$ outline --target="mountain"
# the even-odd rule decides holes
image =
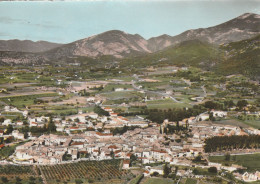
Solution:
[[[251,77],[254,78],[260,79],[260,33],[258,36],[248,39],[223,45],[219,48],[225,52],[225,60],[217,65],[216,66],[215,70],[220,73],[225,74],[243,74]]]
[[[26,63],[23,61],[54,63],[76,61],[78,57],[86,57],[96,59],[98,63],[101,57],[106,56],[112,57],[116,59],[122,59],[142,56],[155,60],[151,57],[157,58],[161,55],[165,54],[176,61],[177,60],[180,64],[180,58],[186,58],[185,62],[191,61],[194,64],[201,63],[205,63],[205,66],[213,65],[215,61],[210,60],[207,64],[205,58],[199,62],[196,58],[200,58],[202,53],[196,48],[192,46],[198,44],[201,49],[203,45],[214,50],[211,54],[217,53],[219,45],[224,45],[230,43],[252,38],[260,33],[260,15],[251,13],[247,13],[238,17],[219,25],[213,27],[196,29],[187,31],[175,36],[166,35],[166,34],[156,37],[151,38],[147,40],[137,34],[130,34],[117,30],[112,30],[83,39],[67,44],[62,45],[45,42],[17,41],[17,40],[4,41],[0,42],[0,51],[8,51],[8,53],[1,52],[0,59],[6,61],[6,63],[14,61],[17,63]],[[9,51],[17,51],[12,59],[12,55]],[[36,55],[27,53],[25,52],[37,52]],[[196,56],[195,51],[198,51],[199,56]],[[183,48],[187,47],[187,51],[183,50]],[[18,55],[22,58],[20,61]],[[113,59],[109,58],[112,63]],[[188,57],[190,55],[192,59]],[[44,52],[39,52],[41,50]]]
[[[49,54],[54,55],[55,59],[64,56],[78,56],[99,57],[103,55],[111,55],[117,58],[121,58],[126,57],[132,55],[138,55],[144,53],[150,53],[150,51],[147,47],[147,42],[144,38],[137,34],[130,34],[117,30],[112,30],[80,40],[74,42],[52,50],[46,53]]]
[[[74,42],[52,50],[49,54],[54,54],[56,59],[62,56],[79,56],[98,57],[104,55],[111,55],[117,58],[121,58],[148,53],[152,53],[173,46],[177,45],[179,43],[190,40],[199,40],[217,45],[241,40],[250,38],[260,33],[260,15],[251,13],[247,13],[238,17],[219,25],[213,27],[196,29],[187,31],[175,36],[166,35],[166,34],[146,40],[138,34],[130,34],[117,30],[108,31],[103,33],[80,40]]]
[[[202,28],[191,30],[186,31],[178,35],[173,37],[166,35],[161,36],[152,38],[148,40],[148,48],[153,52],[164,49],[169,46],[173,46],[184,41],[190,40],[194,40],[196,39],[219,45],[222,44],[238,41],[250,38],[260,34],[260,15],[251,13],[245,13],[245,14],[226,22],[213,27],[206,28]]]
[[[62,46],[62,44],[53,43],[44,41],[39,41],[35,42],[28,40],[0,40],[0,51],[6,51],[23,52],[32,52],[34,53],[39,52],[43,52]]]
[[[137,67],[143,67],[151,65],[151,66],[168,65],[187,65],[194,66],[206,69],[210,68],[215,65],[221,61],[224,55],[223,51],[217,46],[204,41],[198,40],[190,40],[179,43],[175,46],[168,47],[163,50],[153,53],[137,57],[129,58],[125,58],[121,64],[121,65],[126,66],[130,63]]]
[[[119,64],[123,67],[128,67],[130,62],[132,67],[139,68],[137,67],[156,66],[172,65],[185,66],[192,66],[202,68],[208,70],[214,71],[218,73],[223,75],[238,74],[242,74],[251,78],[259,80],[260,78],[260,34],[252,38],[239,41],[225,44],[218,46],[214,44],[199,40],[192,40],[184,41],[176,45],[177,46],[168,47],[164,50],[142,56],[130,58],[126,58]]]

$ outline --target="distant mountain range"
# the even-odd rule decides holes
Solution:
[[[34,52],[32,53],[39,52],[43,52],[62,46],[62,44],[53,43],[49,42],[43,41],[34,42],[29,40],[10,40],[4,41],[6,40],[0,40],[0,51],[7,51],[24,52]]]
[[[91,62],[91,64],[102,64],[102,62],[116,62],[123,66],[132,65],[137,67],[142,66],[166,64],[190,65],[213,70],[226,74],[235,73],[241,73],[252,76],[260,77],[259,59],[260,47],[260,15],[251,13],[247,13],[238,17],[219,25],[212,27],[189,30],[176,36],[163,35],[146,40],[141,36],[137,34],[130,34],[117,30],[109,31],[67,44],[58,44],[42,41],[38,42],[14,40],[4,41],[0,41],[0,65],[14,63],[18,64],[45,63],[60,64],[70,62]]]
[[[117,30],[109,31],[83,39],[64,45],[42,41],[34,42],[26,40],[24,41],[16,40],[0,41],[0,51],[30,52],[34,53],[41,52],[46,52],[48,58],[55,58],[77,56],[85,56],[95,58],[104,55],[110,55],[118,58],[122,58],[132,56],[137,56],[146,53],[153,53],[178,44],[184,41],[191,40],[195,40],[195,39],[218,45],[251,38],[259,34],[260,34],[260,15],[251,13],[247,13],[238,17],[219,25],[213,27],[196,29],[187,31],[175,36],[163,35],[146,40],[141,36],[137,34],[130,34]]]

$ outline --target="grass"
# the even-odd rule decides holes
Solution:
[[[110,100],[124,98],[130,98],[139,97],[141,94],[138,93],[133,91],[124,91],[120,92],[114,92],[103,94],[101,94],[101,95],[106,97],[110,99]]]
[[[141,174],[131,180],[129,183],[130,184],[135,184],[140,183],[141,179],[143,176],[143,174]]]
[[[1,149],[0,150],[0,160],[8,158],[9,156],[13,154],[17,146],[19,146],[25,142],[20,142],[22,143],[18,143],[11,146],[7,146]]]
[[[41,97],[46,97],[57,96],[57,93],[41,93],[43,94],[26,95],[20,95],[4,97],[0,97],[0,101],[2,101],[9,105],[11,105],[15,106],[19,108],[25,108],[23,107],[28,106],[34,104],[34,100]]]
[[[185,183],[186,184],[196,184],[197,182],[197,180],[189,178],[188,177]]]
[[[177,103],[175,102],[171,99],[161,99],[163,100],[159,100],[149,101],[147,103],[148,109],[154,109],[158,108],[162,109],[177,108],[190,107],[190,105],[185,103]]]
[[[143,183],[146,184],[172,184],[173,182],[174,181],[170,179],[158,178],[149,178]]]
[[[225,164],[236,164],[241,165],[248,168],[246,169],[249,171],[253,171],[260,170],[260,155],[258,152],[257,154],[253,154],[237,155],[232,155],[230,161],[225,161],[225,157],[223,156],[210,156],[209,159],[211,162],[215,162]]]
[[[243,123],[257,129],[260,129],[260,120],[247,120],[243,121]]]

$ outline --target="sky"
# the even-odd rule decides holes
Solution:
[[[139,34],[147,39],[153,37],[163,34],[167,34],[173,36],[181,33],[189,29],[204,28],[219,24],[234,18],[247,12],[260,14],[260,0],[159,0],[111,0],[107,1],[97,0],[90,0],[88,1],[80,1],[28,2],[22,2],[18,1],[12,2],[0,2],[0,40],[18,39],[23,40],[30,40],[37,41],[42,40],[60,43],[68,43],[107,31],[112,30],[121,30],[131,34]]]

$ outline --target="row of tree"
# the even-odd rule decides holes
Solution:
[[[237,149],[258,149],[260,146],[260,135],[253,135],[245,136],[247,135],[242,136],[236,135],[232,135],[234,136],[217,136],[209,138],[205,140],[205,144],[204,148],[205,152],[206,152],[227,151]]]
[[[175,109],[161,110],[156,109],[152,110],[148,110],[148,114],[147,119],[148,119],[159,124],[163,123],[164,120],[167,119],[170,121],[177,122],[182,120],[186,118],[188,118],[192,116],[196,116],[201,113],[205,111],[205,110],[206,109],[201,106],[196,106],[196,105],[192,108]]]

